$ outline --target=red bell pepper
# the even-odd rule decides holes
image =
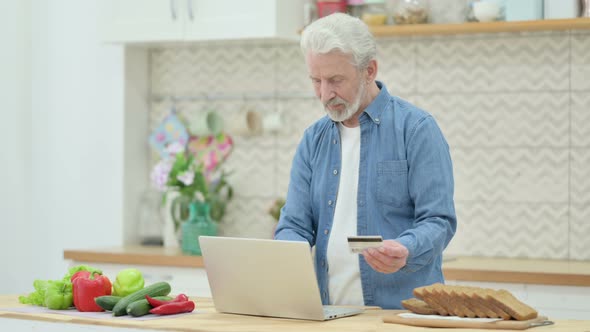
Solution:
[[[195,307],[195,303],[192,301],[184,301],[182,302],[173,302],[162,305],[151,309],[149,313],[161,315],[180,314],[178,313],[192,312]]]
[[[178,294],[174,299],[166,301],[156,299],[149,296],[150,295],[145,295],[145,297],[150,305],[153,307],[157,307],[170,303],[181,302],[185,302],[189,300],[189,298],[184,294]]]
[[[106,295],[111,295],[113,288],[113,284],[112,286],[110,279],[105,276],[102,275],[102,273],[94,272],[94,275],[99,275],[105,278],[103,279],[104,283],[104,288],[107,293]],[[71,276],[73,277],[69,280],[72,282],[72,286],[74,284],[74,280],[80,277],[86,278],[90,278],[90,271],[78,271]]]
[[[70,282],[71,281],[73,285],[73,281],[79,277],[89,278],[91,274],[90,271],[79,271],[72,275]],[[103,276],[104,278],[103,282],[104,280],[105,291],[108,292],[107,295],[111,295],[112,291],[112,285],[109,279],[105,276]],[[102,275],[103,274],[95,272],[94,275]]]
[[[100,296],[111,295],[111,281],[105,276],[95,273],[92,275],[87,271],[81,271],[72,276],[73,289],[74,305],[78,311],[85,312],[99,312],[104,310],[95,303],[95,298]]]

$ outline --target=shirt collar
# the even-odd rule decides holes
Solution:
[[[363,113],[367,114],[367,115],[375,124],[379,125],[381,120],[381,114],[385,108],[390,99],[390,95],[384,83],[379,81],[375,81],[375,82],[380,90],[379,94],[375,98],[366,108]],[[363,116],[361,116],[361,121]]]
[[[367,117],[376,124],[379,125],[381,120],[381,114],[389,101],[390,97],[391,97],[384,83],[380,81],[375,81],[375,82],[380,90],[379,94],[375,98],[365,109],[361,115],[359,119],[359,123],[364,122],[365,114],[367,114]],[[333,126],[337,124],[336,122],[332,120],[332,124]]]

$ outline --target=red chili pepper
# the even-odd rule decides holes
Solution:
[[[89,271],[87,275],[82,273],[75,278],[73,278],[73,291],[74,305],[78,311],[85,312],[99,312],[104,310],[95,303],[94,299],[97,297],[107,295],[111,295],[111,284],[109,279],[105,276],[96,273],[92,276]],[[88,271],[79,271],[83,273]]]
[[[165,301],[161,300],[155,299],[146,294],[145,297],[151,306],[155,308],[156,307],[170,303],[179,302],[185,302],[189,300],[189,298],[184,294],[178,294],[174,299]]]
[[[195,303],[192,301],[184,301],[182,302],[173,302],[161,305],[150,310],[150,313],[160,315],[166,315],[183,313],[188,312],[192,312],[195,307]]]

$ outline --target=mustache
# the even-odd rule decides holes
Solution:
[[[341,104],[348,105],[347,102],[339,97],[336,97],[332,99],[325,103],[324,104],[325,107]]]

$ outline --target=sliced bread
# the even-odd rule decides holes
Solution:
[[[409,298],[411,299],[403,300],[401,303],[403,307],[412,312],[417,314],[430,315],[437,315],[438,313],[435,309],[431,308],[427,303],[421,300],[414,298]]]

